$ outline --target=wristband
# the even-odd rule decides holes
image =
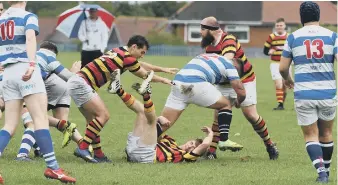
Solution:
[[[34,62],[29,62],[29,66],[31,67],[35,67],[36,63]]]

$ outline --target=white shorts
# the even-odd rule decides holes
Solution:
[[[45,83],[48,99],[48,105],[50,109],[56,108],[59,107],[70,107],[71,99],[70,95],[69,94],[67,86],[67,82],[66,82],[55,74],[51,74],[45,81]]]
[[[274,62],[270,64],[270,68],[272,79],[273,80],[279,80],[283,79],[279,71],[279,69],[280,63],[278,62]],[[289,73],[291,76],[292,74],[292,67],[290,64]]]
[[[215,86],[207,82],[193,83],[184,83],[176,81],[173,82],[176,84],[171,87],[171,91],[168,97],[166,102],[165,107],[167,107],[178,110],[184,110],[189,104],[193,104],[204,107],[208,107],[216,103],[222,96],[221,92],[218,91]],[[186,87],[191,85],[192,86],[192,90],[188,93],[183,93],[182,85],[186,86]]]
[[[77,106],[77,107],[81,107],[81,106],[89,101],[95,96],[97,96],[97,95],[96,91],[91,88],[86,82],[83,78],[77,75],[73,75],[67,82],[67,86],[69,91],[69,93],[72,98]]]
[[[22,99],[26,96],[33,94],[44,93],[46,93],[45,85],[41,75],[40,69],[38,65],[36,67],[31,77],[28,81],[24,81],[23,82],[22,77],[26,72],[29,67],[29,63],[19,62],[20,63],[10,64],[5,66],[5,69],[3,75],[3,95],[4,101],[14,100],[18,100]]]
[[[140,142],[140,137],[133,136],[131,132],[129,134],[128,132],[128,137],[126,149],[127,157],[130,161],[130,162],[147,163],[154,163],[154,162],[156,159],[156,144],[152,145],[145,145]]]
[[[254,81],[250,82],[243,83],[243,85],[246,91],[246,97],[244,101],[242,102],[241,107],[245,107],[258,104],[257,103],[257,99],[256,84],[256,78]],[[237,98],[237,95],[234,89],[229,85],[216,85],[217,90],[221,92],[223,96],[224,96],[230,100],[232,105]]]
[[[295,100],[295,109],[297,114],[298,124],[298,125],[303,126],[307,126],[312,124],[318,120],[319,119],[325,121],[330,121],[334,119],[336,114],[336,101],[337,100],[334,99],[330,100]]]

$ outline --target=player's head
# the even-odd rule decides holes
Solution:
[[[97,12],[97,8],[90,8],[89,11],[90,19],[97,19],[98,17]]]
[[[192,151],[197,147],[203,142],[203,140],[198,138],[199,139],[190,140],[183,145],[180,146],[181,149],[187,152],[191,152]]]
[[[238,75],[241,77],[244,70],[244,68],[243,61],[241,59],[237,58],[233,58],[232,61],[233,65],[234,65],[238,72]]]
[[[220,31],[220,26],[216,18],[214,17],[206,17],[208,18],[204,18],[201,22],[201,35],[202,39],[201,43],[201,47],[204,48],[209,45],[213,43],[215,41],[215,37]]]
[[[0,2],[0,17],[1,15],[2,14],[4,10],[3,3]]]
[[[40,46],[40,49],[45,49],[49,50],[53,52],[57,55],[58,53],[58,49],[56,45],[57,44],[55,44],[52,42],[48,41],[44,41]]]
[[[278,34],[283,34],[285,31],[286,26],[284,18],[278,18],[275,23],[275,29]]]
[[[146,38],[140,35],[133,35],[129,40],[127,44],[129,53],[134,57],[138,59],[144,57],[144,56],[149,48],[150,47],[148,42]]]
[[[13,7],[14,6],[20,8],[25,8],[26,6],[26,1],[9,1],[9,3],[8,1],[9,5]]]
[[[304,1],[300,6],[300,14],[301,22],[303,25],[307,23],[314,22],[319,22],[320,18],[320,9],[317,3],[309,1]]]

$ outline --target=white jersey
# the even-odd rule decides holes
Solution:
[[[212,84],[218,84],[226,81],[230,81],[235,80],[240,78],[237,71],[230,60],[223,56],[215,54],[202,54],[192,59],[183,69],[182,69],[175,75],[174,81],[184,82],[185,83],[189,83],[208,82]]]
[[[29,62],[26,51],[26,39],[25,32],[31,29],[35,31],[37,36],[39,32],[38,19],[36,15],[32,13],[28,12],[23,9],[10,7],[8,10],[3,13],[0,17],[0,31],[1,29],[0,35],[1,39],[0,40],[0,59],[1,65],[5,66],[5,65],[10,63],[25,62]]]
[[[41,69],[41,73],[44,80],[49,77],[52,73],[59,74],[64,68],[64,67],[60,62],[56,60],[56,54],[53,52],[49,50],[45,49],[41,49],[37,52],[36,57],[37,55],[37,61]]]
[[[334,59],[337,52],[337,33],[331,31],[320,26],[313,25],[309,26],[305,26],[289,35],[285,44],[283,53],[283,57],[290,58],[294,61],[295,71],[295,79],[294,96],[296,100],[323,100],[334,99],[336,95],[336,83],[334,69]]]

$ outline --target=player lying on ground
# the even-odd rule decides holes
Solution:
[[[218,122],[220,131],[220,139],[219,146],[222,150],[226,148],[227,135],[228,129],[226,128],[230,125],[232,118],[231,108],[233,104],[239,108],[246,96],[246,92],[239,78],[238,72],[241,72],[243,65],[240,59],[236,59],[230,60],[225,57],[215,54],[201,54],[190,61],[184,68],[179,71],[173,80],[174,84],[168,97],[164,108],[161,115],[167,118],[171,123],[172,126],[189,104],[194,104],[199,106],[213,109],[219,111],[218,116]],[[219,84],[224,82],[229,80],[229,82],[236,93],[238,97],[231,103],[228,98],[222,95],[220,91],[216,89],[215,84]],[[168,129],[167,126],[164,130]]]
[[[190,162],[196,161],[198,157],[202,156],[206,152],[212,141],[213,134],[211,128],[203,127],[201,130],[209,135],[203,140],[199,139],[191,140],[184,144],[179,146],[173,138],[163,134],[161,130],[156,128],[157,123],[165,125],[170,124],[168,120],[162,116],[158,117],[156,116],[155,107],[151,99],[151,88],[149,83],[153,76],[153,71],[151,71],[141,85],[137,83],[132,86],[139,94],[143,96],[143,104],[125,91],[120,85],[120,81],[119,70],[115,70],[112,76],[113,83],[118,85],[108,91],[111,93],[116,93],[126,105],[130,109],[135,112],[137,116],[134,127],[133,132],[128,134],[127,146],[126,147],[127,160],[130,162],[149,163],[162,162],[171,162],[176,163],[185,161]]]
[[[100,132],[109,119],[109,112],[103,101],[96,92],[99,88],[106,84],[110,78],[112,72],[117,69],[121,69],[121,73],[128,70],[137,77],[143,78],[146,76],[147,72],[138,61],[138,60],[144,56],[149,48],[148,41],[143,36],[135,35],[129,39],[127,46],[112,49],[99,58],[88,64],[76,75],[72,76],[68,82],[68,87],[72,98],[85,118],[88,124],[85,133],[84,139],[79,144],[78,148],[75,150],[74,155],[83,159],[88,162],[96,163],[101,162],[111,162],[104,154],[101,147]],[[171,80],[154,75],[153,81],[171,85]],[[88,150],[89,144],[92,144],[94,149],[94,159]],[[149,64],[146,66],[154,68],[155,67]]]
[[[201,21],[201,35],[202,37],[201,46],[205,49],[206,53],[215,53],[224,56],[230,60],[234,58],[240,59],[242,62],[241,75],[240,77],[247,94],[245,99],[240,105],[244,116],[251,124],[258,135],[260,136],[264,143],[270,159],[277,159],[279,154],[277,148],[271,139],[265,122],[262,117],[258,113],[256,107],[257,101],[256,80],[252,65],[248,60],[241,45],[238,40],[234,35],[222,31],[215,17],[207,17]],[[215,110],[213,127],[214,135],[213,144],[209,151],[208,157],[212,158],[216,158],[216,150],[219,139],[218,119],[219,113]],[[227,130],[224,133],[226,142],[222,144],[225,149],[229,149],[234,151],[241,150],[243,146],[233,142],[228,139],[228,136],[230,128],[230,123],[223,129]],[[228,82],[225,82],[216,86],[219,91],[221,91],[222,95],[230,99],[236,98],[236,95],[234,91],[230,86]],[[228,110],[230,117],[232,116],[231,106]]]
[[[270,56],[271,60],[270,69],[272,80],[274,80],[276,92],[276,94],[278,106],[272,110],[284,110],[284,104],[287,93],[287,89],[284,84],[282,76],[280,75],[279,68],[279,64],[285,42],[289,34],[285,31],[286,26],[284,18],[280,18],[276,20],[275,25],[275,32],[270,34],[264,45],[264,54]]]
[[[334,60],[338,58],[337,50],[338,46],[338,34],[320,26],[319,22],[320,16],[320,9],[317,3],[311,2],[303,2],[300,7],[300,16],[303,27],[290,34],[284,47],[280,67],[280,73],[286,81],[287,86],[294,89],[295,110],[297,114],[298,123],[301,127],[306,144],[306,150],[318,174],[316,181],[322,183],[328,183],[330,167],[334,144],[332,135],[334,119],[335,119],[337,102],[336,101],[336,82],[334,68]],[[293,59],[295,67],[295,83],[289,73],[289,67]]]
[[[39,32],[38,20],[36,15],[26,11],[25,12],[26,2],[22,1],[13,1],[10,8],[4,14],[0,16],[0,24],[4,25],[9,29],[4,29],[2,33],[3,37],[0,41],[0,45],[2,53],[0,52],[1,64],[5,69],[3,75],[3,96],[6,108],[5,115],[5,122],[4,126],[0,132],[0,156],[2,155],[5,148],[8,144],[18,125],[23,103],[24,101],[34,121],[35,138],[37,143],[40,148],[46,163],[47,167],[44,173],[45,177],[58,180],[67,183],[73,183],[77,180],[69,176],[60,168],[56,159],[49,130],[47,110],[47,98],[45,86],[41,74],[40,69],[36,62],[36,36]]]

